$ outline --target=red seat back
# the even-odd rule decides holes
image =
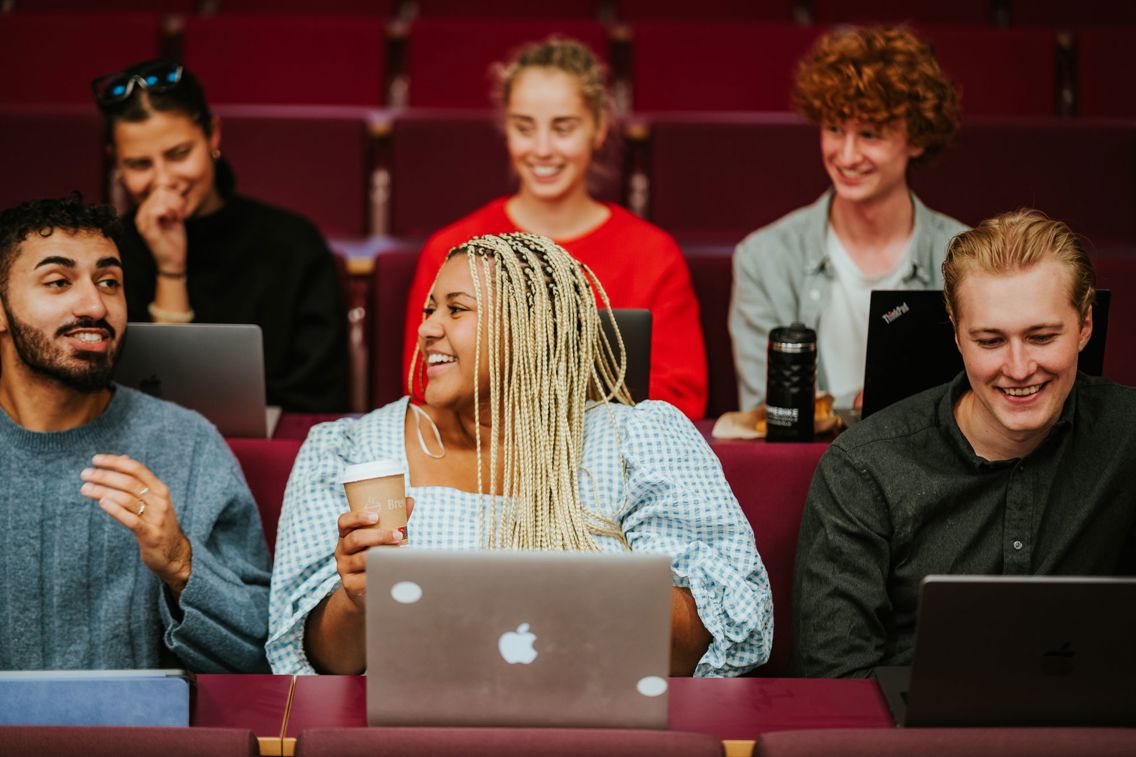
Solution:
[[[158,56],[160,15],[153,13],[129,14],[113,13],[0,13],[0,97],[0,103],[74,103],[86,105],[93,109],[90,81],[95,77],[120,70],[131,64]]]
[[[326,236],[359,236],[368,232],[367,192],[370,178],[369,163],[368,110],[357,108],[219,106],[216,111],[221,120],[221,149],[235,170],[238,192],[298,213],[315,222]]]
[[[821,456],[828,447],[827,442],[800,444],[770,444],[762,441],[761,454],[754,454],[753,442],[728,442],[716,441],[713,447],[719,458],[728,481],[754,531],[758,551],[767,570],[773,599],[775,632],[772,653],[768,663],[754,671],[756,675],[771,677],[783,676],[787,673],[792,645],[792,593],[798,531],[811,479]]]
[[[821,729],[762,733],[757,739],[753,753],[754,757],[826,757],[837,754],[847,757],[883,757],[918,754],[922,757],[954,757],[958,755],[997,757],[1020,757],[1082,755],[1101,757],[1119,757],[1136,753],[1136,729],[1081,728],[875,728],[871,729]]]
[[[763,0],[759,3],[752,0],[702,0],[695,2],[688,0],[615,0],[617,18],[624,22],[635,22],[653,20],[672,20],[701,21],[712,20],[735,21],[763,21],[779,23],[788,23],[793,21],[796,3],[792,0]]]
[[[594,20],[597,16],[597,0],[559,0],[549,3],[535,3],[530,0],[496,0],[484,3],[471,3],[467,0],[417,0],[415,6],[419,18],[479,18],[530,19],[538,18]]]
[[[348,15],[369,16],[377,18],[389,18],[395,15],[397,0],[221,0],[219,9],[220,13],[289,13],[331,15]]]
[[[955,0],[949,3],[938,0],[812,0],[811,11],[813,23],[825,26],[844,23],[863,24],[890,24],[905,23],[971,25],[975,27],[992,23],[992,0]]]
[[[733,247],[712,247],[706,248],[686,246],[684,252],[699,305],[700,321],[704,340],[708,371],[708,400],[706,414],[707,418],[716,418],[725,412],[738,409],[738,396],[732,344],[728,330],[728,313],[732,290]]]
[[[560,21],[496,19],[492,20],[457,19],[430,19],[418,20],[412,25],[407,43],[408,50],[409,104],[416,107],[490,109],[494,104],[490,96],[492,85],[491,64],[507,61],[516,50],[527,43],[542,40],[554,33],[576,39],[588,46],[602,62],[610,58],[607,30],[599,22],[571,20]]]
[[[1136,44],[1136,27],[1120,29],[1083,29],[1077,33],[1076,97],[1078,115],[1083,116],[1095,116],[1136,118],[1136,99],[1131,96],[1133,68],[1131,57],[1132,51]],[[1127,6],[1136,12],[1136,2]]]
[[[222,757],[256,757],[259,753],[258,742],[252,731],[245,729],[192,727],[111,727],[103,726],[81,727],[0,726],[0,742],[7,757],[34,757],[79,753],[91,757],[119,757],[127,754],[139,757],[196,757],[203,755]]]
[[[210,104],[235,103],[378,106],[384,103],[385,31],[383,22],[376,18],[292,15],[223,15],[189,18],[184,31],[184,62],[202,81]]]
[[[790,111],[790,92],[797,62],[823,30],[787,24],[661,21],[636,23],[633,27],[632,56],[632,103],[637,112],[689,110],[700,111]]]
[[[722,743],[711,735],[682,732],[612,729],[468,728],[393,728],[308,729],[301,732],[296,747],[296,757],[353,757],[380,753],[394,757],[408,757],[426,754],[460,754],[466,757],[497,757],[513,755],[536,757],[623,755],[631,757],[721,757]]]
[[[0,105],[0,193],[0,208],[7,208],[32,199],[64,196],[76,189],[82,192],[86,203],[102,201],[105,193],[104,152],[99,119],[93,107],[85,106]]]
[[[295,458],[302,443],[300,439],[243,439],[231,438],[226,440],[240,464],[257,505],[270,554],[274,553],[277,527],[286,486]]]
[[[402,343],[404,331],[407,292],[412,281],[418,258],[418,250],[402,248],[383,252],[375,256],[371,282],[372,337],[371,342],[371,403],[373,407],[380,407],[405,395],[406,378],[402,373]]]
[[[1069,28],[1083,26],[1107,26],[1136,25],[1136,5],[1128,0],[1078,0],[1074,3],[1067,0],[1014,0],[1010,3],[1011,21],[1015,26],[1046,26],[1058,28]]]
[[[1136,323],[1136,249],[1130,248],[1125,254],[1096,255],[1093,260],[1099,288],[1112,290],[1109,312],[1110,327],[1106,340],[1103,376],[1125,385],[1136,386],[1136,331],[1131,326]]]

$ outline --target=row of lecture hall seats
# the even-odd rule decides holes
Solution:
[[[724,744],[710,735],[669,731],[516,728],[318,728],[301,731],[295,745],[295,757],[363,757],[378,753],[395,757],[410,757],[423,754],[462,754],[471,757],[551,757],[568,754],[590,757],[617,754],[629,757],[722,757]],[[952,757],[959,754],[1031,757],[1038,755],[1092,754],[1107,757],[1129,754],[1136,744],[1136,734],[1130,729],[1084,728],[823,729],[764,733],[758,736],[752,750],[753,757],[810,757],[919,754],[928,757]],[[13,757],[64,753],[81,744],[83,753],[92,757],[110,757],[128,753],[140,757],[188,757],[205,753],[217,757],[255,757],[260,754],[255,736],[250,730],[211,728],[159,728],[0,726],[0,735]]]
[[[524,43],[557,32],[581,39],[612,65],[618,111],[788,111],[790,86],[796,62],[826,27],[763,22],[689,21],[645,21],[618,28],[587,20],[425,18],[392,27],[379,18],[278,15],[191,16],[172,23],[163,14],[60,14],[32,13],[0,14],[0,70],[21,72],[0,80],[0,103],[89,103],[91,78],[160,54],[180,59],[203,80],[211,103],[489,109],[490,67]],[[1136,26],[1121,28],[1083,27],[1067,33],[1044,27],[1014,28],[929,25],[920,29],[933,43],[945,71],[959,84],[966,115],[1136,117],[1136,100],[1130,97],[1128,52],[1136,43]]]
[[[468,0],[101,0],[98,7],[104,11],[149,11],[180,15],[231,13],[296,13],[338,15],[363,15],[381,18],[489,17],[524,18],[550,17],[627,22],[666,19],[690,19],[753,20],[823,24],[913,20],[923,23],[1068,26],[1091,24],[1136,24],[1136,8],[1127,0],[1009,0],[811,0],[561,0],[547,3],[534,3],[530,0],[493,0],[472,5]],[[0,12],[76,11],[89,9],[91,0],[2,0]]]

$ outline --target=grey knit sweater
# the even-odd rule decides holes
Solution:
[[[214,427],[195,413],[119,385],[105,412],[92,422],[65,432],[42,433],[25,430],[0,411],[0,669],[96,669],[182,667],[199,672],[267,672],[262,648],[266,634],[269,562],[258,513],[237,461]],[[169,488],[180,526],[192,544],[192,575],[176,603],[162,582],[142,564],[133,534],[101,510],[95,501],[80,494],[80,473],[95,453],[126,454],[148,466]]]

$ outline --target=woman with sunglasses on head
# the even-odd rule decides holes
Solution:
[[[646,308],[653,312],[649,398],[668,401],[694,420],[704,417],[707,398],[707,369],[697,301],[681,250],[668,234],[617,205],[598,201],[589,192],[588,179],[600,166],[597,154],[605,143],[609,128],[608,98],[603,69],[586,46],[573,40],[553,38],[529,45],[497,72],[508,154],[520,185],[515,195],[499,198],[433,235],[422,250],[406,307],[403,364],[405,376],[417,341],[417,324],[431,284],[449,250],[475,235],[525,231],[550,237],[595,271],[605,284],[615,308]]]
[[[118,179],[134,206],[125,218],[126,234],[122,250],[130,321],[237,323],[257,324],[262,328],[268,403],[293,411],[327,412],[347,409],[347,350],[344,311],[334,260],[321,234],[311,222],[295,214],[234,194],[234,174],[221,156],[220,120],[211,113],[200,84],[191,73],[173,62],[148,61],[96,79],[91,86],[103,117],[105,136]]]

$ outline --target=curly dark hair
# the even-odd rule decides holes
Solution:
[[[73,234],[82,233],[94,233],[102,235],[119,247],[122,234],[122,226],[113,208],[108,205],[84,204],[82,194],[76,191],[64,198],[32,200],[0,212],[0,297],[6,297],[10,271],[21,243],[33,233],[49,238],[57,229]]]
[[[823,36],[799,64],[792,97],[795,109],[811,122],[823,124],[859,120],[879,128],[897,125],[904,126],[910,145],[923,148],[924,152],[910,161],[913,166],[926,162],[946,146],[959,128],[960,116],[956,89],[938,64],[930,44],[920,40],[908,27],[843,27]]]

